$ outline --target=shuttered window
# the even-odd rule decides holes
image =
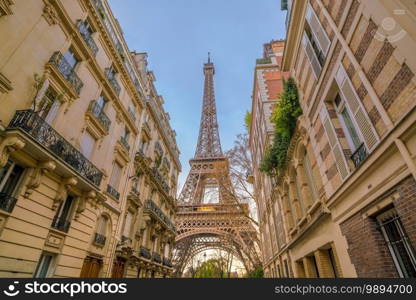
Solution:
[[[109,184],[110,184],[110,186],[116,189],[118,188],[122,171],[122,167],[117,163],[115,161],[113,168]]]
[[[306,12],[305,17],[311,29],[313,37],[312,37],[315,41],[322,52],[324,56],[326,56],[328,52],[330,45],[330,40],[327,35],[316,14],[313,8],[309,2],[307,8]]]
[[[337,168],[340,174],[343,179],[347,176],[349,172],[348,170],[347,163],[343,154],[341,146],[336,136],[335,130],[332,124],[325,107],[323,107],[320,113],[320,117],[323,124],[324,124],[324,128],[329,141],[330,146],[334,155]]]
[[[91,159],[92,153],[93,152],[96,141],[95,139],[89,132],[85,131],[81,143],[81,151],[84,156],[89,159]]]
[[[345,127],[352,126],[358,129],[361,140],[365,143],[367,149],[371,151],[378,142],[378,136],[355,91],[353,86],[344,69],[342,65],[340,65],[335,78],[339,87],[342,98],[346,103],[348,107],[351,112],[352,117],[351,124],[344,123]],[[355,136],[350,136],[354,143]]]
[[[130,238],[130,234],[132,222],[133,215],[129,210],[126,215],[125,222],[124,226],[123,235],[124,236],[128,238]]]
[[[304,33],[302,41],[302,43],[305,49],[305,52],[311,65],[314,74],[316,79],[318,79],[322,69],[322,67],[315,52],[307,34],[305,33]]]

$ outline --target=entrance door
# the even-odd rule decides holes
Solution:
[[[80,277],[83,278],[99,278],[100,273],[103,263],[104,262],[100,259],[91,257],[86,257],[82,268]]]
[[[126,260],[122,258],[118,257],[114,262],[112,272],[112,278],[123,278],[124,276],[124,270],[126,262]]]

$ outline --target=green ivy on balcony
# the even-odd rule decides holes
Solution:
[[[286,166],[287,153],[289,148],[290,142],[295,130],[298,117],[303,113],[299,103],[297,86],[293,78],[290,78],[286,81],[284,81],[284,88],[283,93],[279,95],[279,99],[270,119],[275,126],[275,133],[273,143],[268,148],[262,159],[260,166],[260,171],[264,172],[270,176],[276,176],[279,170],[284,170]]]

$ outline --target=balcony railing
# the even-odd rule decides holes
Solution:
[[[16,203],[17,199],[5,193],[1,192],[0,193],[0,209],[5,211],[9,213],[11,213]]]
[[[152,168],[152,172],[154,176],[161,186],[163,190],[168,194],[170,189],[168,184],[167,184],[157,168]]]
[[[76,172],[83,177],[96,186],[99,187],[103,176],[103,173],[82,154],[57,132],[44,120],[31,110],[22,110],[16,112],[7,129],[19,129],[23,131],[42,146],[44,147],[68,165]]]
[[[173,267],[172,263],[170,259],[164,257],[163,260],[163,265],[167,266],[168,267]]]
[[[368,154],[365,146],[364,143],[362,143],[351,156],[351,160],[353,161],[354,165],[356,168],[362,164],[364,160],[368,157]]]
[[[106,73],[106,77],[108,80],[110,84],[116,93],[118,95],[119,95],[121,91],[121,87],[117,80],[111,71],[110,68],[108,68],[105,73]]]
[[[104,246],[106,242],[106,236],[103,235],[98,233],[95,233],[94,242],[95,244],[100,246]]]
[[[257,59],[256,62],[257,65],[264,64],[271,64],[272,62],[271,58],[264,58],[260,59]]]
[[[85,25],[84,21],[80,20],[77,22],[77,26],[80,33],[82,37],[92,52],[94,57],[95,57],[98,52],[98,47],[94,40],[93,39],[90,32],[86,26]]]
[[[105,129],[108,132],[111,124],[111,121],[106,114],[102,111],[102,107],[94,100],[90,103],[88,110],[88,111],[92,113],[92,114],[99,122]]]
[[[120,143],[129,151],[130,151],[130,146],[126,138],[122,136],[120,139]]]
[[[60,231],[62,231],[66,233],[69,231],[70,225],[71,224],[70,221],[65,218],[55,217],[53,220],[51,227]]]
[[[151,259],[152,257],[149,249],[145,248],[146,247],[141,246],[139,252],[139,256],[143,257],[147,259]]]
[[[146,212],[147,211],[151,213],[163,224],[172,231],[176,233],[176,229],[174,225],[171,221],[162,211],[153,200],[149,199],[145,202],[144,208]]]
[[[118,200],[119,200],[120,196],[120,193],[114,188],[110,185],[108,183],[107,188],[107,193],[108,193],[113,197]]]
[[[135,122],[137,119],[134,111],[129,107],[128,110],[129,115],[130,115]]]
[[[163,262],[162,261],[160,254],[156,253],[158,252],[153,252],[152,255],[152,260],[159,264]]]
[[[79,94],[84,84],[75,72],[73,68],[66,60],[62,54],[58,51],[52,55],[52,56],[48,62],[55,66],[62,75],[72,86],[76,92],[78,94]]]

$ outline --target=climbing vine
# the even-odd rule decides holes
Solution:
[[[273,142],[266,151],[261,161],[260,170],[271,176],[276,176],[279,169],[282,170],[286,167],[286,162],[287,154],[291,139],[295,130],[298,117],[303,113],[299,103],[297,86],[293,78],[290,78],[286,81],[284,81],[284,88],[282,93],[278,96],[279,100],[276,105],[270,119],[275,126],[275,132]]]

